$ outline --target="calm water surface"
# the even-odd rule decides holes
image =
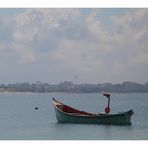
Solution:
[[[132,117],[132,126],[124,126],[102,125],[74,124],[63,124],[57,123],[54,110],[52,103],[52,98],[54,97],[68,105],[70,105],[79,109],[84,110],[95,113],[103,112],[107,102],[107,99],[100,94],[79,94],[57,93],[49,93],[45,94],[34,93],[36,94],[28,93],[0,93],[0,140],[148,140],[148,93],[142,93],[120,94],[112,94],[111,101],[111,113],[114,113],[131,109],[133,109],[135,114]],[[37,105],[38,110],[34,110]]]

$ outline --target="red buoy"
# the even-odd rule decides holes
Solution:
[[[106,113],[109,113],[110,112],[110,108],[108,107],[106,107],[105,110]]]

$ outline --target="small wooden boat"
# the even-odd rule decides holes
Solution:
[[[58,122],[63,123],[79,123],[96,124],[102,124],[123,125],[131,125],[131,117],[134,113],[133,110],[125,111],[127,112],[122,112],[115,114],[108,114],[110,110],[109,105],[109,100],[108,102],[108,106],[109,107],[105,108],[106,113],[103,113],[95,114],[83,111],[78,110],[64,104],[60,102],[53,98],[53,102],[55,109],[56,117]],[[109,98],[110,100],[110,95]]]

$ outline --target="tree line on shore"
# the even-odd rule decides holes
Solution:
[[[67,81],[61,82],[58,84],[40,83],[42,82],[38,81],[34,83],[25,82],[12,84],[0,84],[0,92],[6,91],[17,92],[37,92],[41,93],[54,92],[63,92],[82,93],[90,93],[109,92],[126,93],[137,92],[148,92],[148,82],[144,83],[144,84],[128,81],[124,82],[120,84],[105,83],[99,84],[73,84],[73,82],[69,82]]]

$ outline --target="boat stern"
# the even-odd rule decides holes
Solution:
[[[128,114],[132,116],[134,113],[134,111],[132,109],[128,111]]]
[[[125,113],[125,117],[127,125],[131,125],[132,124],[131,121],[131,117],[134,113],[134,111],[132,110],[130,110]]]

